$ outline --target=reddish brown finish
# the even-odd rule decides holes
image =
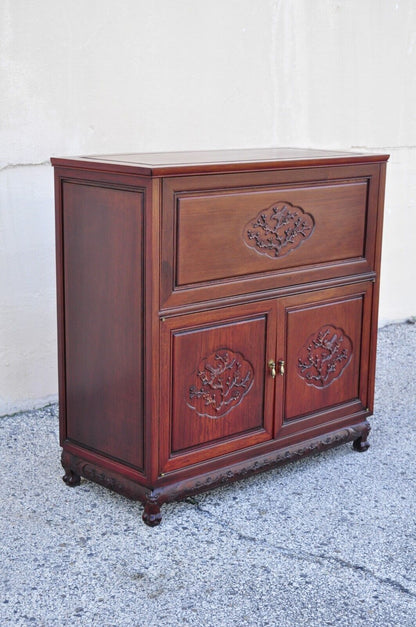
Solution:
[[[162,349],[161,378],[161,438],[161,472],[167,472],[272,439],[274,385],[267,368],[268,360],[274,358],[276,325],[275,309],[273,301],[169,319],[161,324]],[[223,355],[227,355],[228,366],[234,362],[234,367],[221,368]],[[205,396],[199,400],[192,391],[193,386]],[[216,361],[219,377],[211,376]],[[203,384],[205,378],[212,379],[211,383]]]
[[[353,163],[376,162],[387,160],[388,155],[366,155],[358,153],[335,151],[291,148],[260,148],[258,149],[241,149],[202,151],[190,151],[151,153],[139,153],[108,155],[101,155],[66,158],[51,158],[52,164],[56,166],[64,166],[120,173],[128,173],[133,172],[140,175],[161,176],[196,174],[210,172],[256,171],[268,169],[309,167],[317,165],[325,165]]]
[[[374,271],[374,239],[376,230],[379,184],[379,165],[366,164],[357,166],[332,167],[238,174],[200,176],[163,179],[161,307],[169,312],[186,304],[197,306],[198,302],[229,297],[242,293],[251,294],[286,287],[293,289],[294,285],[366,273]],[[314,231],[295,250],[274,259],[255,250],[246,236],[251,219],[255,219],[259,212],[283,201],[299,206],[314,219]]]
[[[373,399],[379,270],[386,156],[285,149],[207,152],[55,159],[59,335],[61,437],[66,483],[76,486],[81,475],[145,503],[144,521],[152,527],[161,522],[160,504],[352,439],[356,450],[366,450]]]
[[[371,351],[370,340],[371,308],[374,282],[367,282],[348,285],[344,287],[306,293],[301,296],[295,296],[279,299],[278,316],[284,320],[284,339],[282,343],[286,347],[282,357],[287,365],[284,380],[284,386],[281,396],[281,420],[275,436],[284,441],[291,441],[302,431],[307,431],[335,419],[341,419],[366,412],[369,405],[370,387],[371,382],[368,375],[368,364]],[[322,385],[312,385],[307,383],[299,368],[299,358],[305,363],[305,347],[309,346],[311,337],[316,341],[316,332],[328,325],[341,329],[352,345],[350,359],[340,363],[343,369],[340,374]],[[318,348],[314,354],[322,354]]]
[[[67,439],[93,450],[141,469],[143,465],[143,311],[143,196],[142,192],[111,189],[71,182],[63,182],[63,232],[65,303],[65,315]]]
[[[350,298],[328,303],[319,301],[290,309],[287,313],[287,331],[286,358],[288,363],[285,385],[285,403],[284,420],[292,420],[322,409],[359,398],[359,380],[361,349],[362,315],[362,297],[354,295]]]
[[[283,269],[353,259],[363,257],[367,196],[367,181],[343,185],[318,185],[313,187],[280,189],[275,187],[268,191],[226,192],[217,195],[209,194],[177,196],[176,265],[176,275],[175,288],[210,281],[215,281],[259,273],[277,273]],[[276,227],[276,220],[270,210],[261,228],[255,229],[253,225],[262,223],[261,216],[274,207],[281,211],[279,205],[287,208],[282,217],[295,216],[291,222],[308,220],[307,231],[299,233],[295,248],[285,242],[285,229],[294,227],[286,220],[275,239],[271,234]]]

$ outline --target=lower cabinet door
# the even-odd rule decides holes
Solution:
[[[369,395],[369,357],[372,283],[366,283],[286,298],[279,304],[280,318],[284,318],[285,369],[283,398],[279,399],[281,420],[277,435],[282,437],[349,416],[366,409]]]
[[[161,367],[160,396],[161,408],[160,469],[163,473],[213,458],[270,440],[273,436],[274,372],[268,362],[275,359],[276,341],[276,301],[268,301],[258,303],[169,318],[161,322]]]

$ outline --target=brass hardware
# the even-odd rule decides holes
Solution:
[[[273,360],[269,360],[268,364],[269,370],[270,368],[270,373],[273,379],[274,378],[276,377],[276,364]]]
[[[278,363],[279,370],[279,374],[283,376],[285,373],[285,364],[284,360],[279,360]]]
[[[165,473],[160,473],[159,477],[161,478],[165,476]]]
[[[161,322],[165,322],[166,318],[165,320],[165,317],[161,317],[160,320]]]

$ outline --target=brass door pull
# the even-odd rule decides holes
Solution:
[[[284,360],[279,360],[278,363],[279,370],[279,374],[283,376],[285,373],[285,364]]]
[[[274,378],[276,377],[276,364],[273,360],[269,360],[268,364],[269,370],[270,368],[270,373],[273,379]]]

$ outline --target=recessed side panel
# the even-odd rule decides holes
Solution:
[[[67,418],[67,438],[84,447],[139,469],[143,468],[143,266],[143,193],[72,182],[63,182],[63,222],[64,290]]]

